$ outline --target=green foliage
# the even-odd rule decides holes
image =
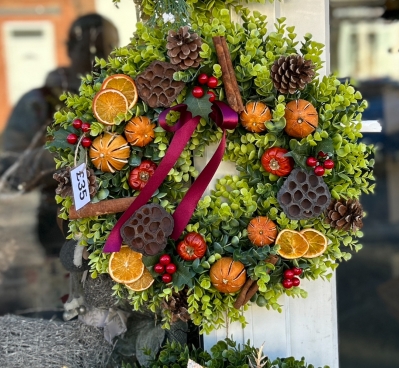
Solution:
[[[186,368],[189,360],[190,359],[205,367],[212,368],[245,368],[256,367],[255,357],[258,357],[258,349],[251,345],[249,341],[241,346],[229,338],[218,342],[211,348],[209,353],[199,348],[184,346],[176,342],[167,342],[160,352],[158,358],[151,361],[148,366],[150,368]],[[304,357],[297,361],[294,357],[282,358],[277,358],[272,361],[261,354],[262,360],[265,368],[314,368],[314,366],[306,363]],[[327,365],[323,368],[329,368]]]
[[[260,100],[267,104],[272,112],[272,120],[266,123],[267,131],[261,134],[249,132],[240,125],[234,130],[227,132],[227,142],[224,160],[234,163],[237,172],[218,179],[210,193],[199,201],[194,214],[183,235],[191,231],[200,232],[206,240],[208,248],[203,258],[190,262],[182,260],[176,253],[176,242],[169,240],[165,252],[171,255],[178,269],[171,284],[165,285],[154,272],[155,281],[149,289],[136,293],[120,284],[114,284],[113,292],[120,298],[129,300],[134,310],[147,309],[158,314],[164,301],[168,301],[173,294],[188,288],[188,309],[194,323],[207,333],[229,320],[246,324],[243,313],[233,307],[237,294],[222,294],[213,287],[210,280],[209,269],[220,257],[229,256],[245,265],[248,276],[257,282],[259,289],[251,302],[268,309],[280,311],[279,297],[284,294],[294,297],[306,297],[306,292],[298,287],[287,290],[281,286],[282,275],[285,269],[295,266],[303,268],[302,278],[311,279],[329,279],[340,262],[350,259],[352,253],[362,249],[358,240],[363,234],[359,231],[352,233],[334,229],[325,223],[324,216],[308,220],[290,220],[282,210],[276,198],[284,180],[263,170],[260,160],[266,150],[273,146],[288,148],[297,166],[306,169],[305,159],[321,150],[333,155],[335,166],[333,170],[327,170],[324,179],[330,190],[333,198],[359,198],[362,193],[372,193],[374,189],[372,168],[374,147],[359,143],[362,113],[368,105],[348,82],[342,83],[333,75],[315,79],[295,95],[283,96],[274,89],[269,70],[278,57],[299,53],[314,63],[317,73],[324,66],[321,57],[324,47],[308,34],[299,42],[294,27],[286,26],[284,18],[277,19],[272,32],[268,32],[267,17],[257,12],[251,13],[239,0],[186,0],[192,29],[200,34],[203,41],[200,54],[202,59],[200,69],[176,72],[173,78],[186,82],[186,87],[172,104],[186,103],[193,114],[201,117],[199,124],[176,163],[151,199],[172,213],[185,194],[190,184],[199,175],[194,163],[194,156],[203,156],[205,148],[220,141],[223,132],[208,118],[210,104],[207,98],[195,99],[190,92],[199,73],[206,73],[219,79],[218,86],[213,89],[219,100],[226,101],[225,93],[212,36],[225,35],[243,101]],[[107,60],[96,58],[96,72],[83,77],[79,95],[65,93],[60,97],[65,106],[55,114],[53,126],[48,129],[49,137],[48,148],[57,154],[56,168],[73,167],[75,147],[66,143],[65,136],[71,132],[77,133],[72,126],[73,119],[78,118],[91,123],[90,135],[93,139],[106,131],[122,134],[126,122],[133,116],[145,115],[157,124],[160,108],[153,109],[141,101],[125,114],[121,114],[116,125],[108,127],[96,121],[91,107],[93,99],[107,76],[121,72],[134,78],[146,69],[153,60],[167,61],[166,44],[166,26],[137,23],[137,30],[128,46],[115,49]],[[330,241],[327,250],[322,256],[312,259],[279,260],[274,266],[265,262],[268,256],[277,253],[277,246],[254,247],[248,239],[246,228],[252,217],[267,216],[277,224],[278,230],[313,228],[325,234]],[[95,170],[100,189],[91,202],[139,195],[128,186],[128,173],[145,159],[150,159],[159,165],[170,145],[174,135],[157,126],[154,141],[145,147],[132,146],[128,162],[123,169],[113,174]],[[76,239],[90,251],[91,277],[108,272],[109,255],[102,253],[102,248],[117,219],[117,215],[104,215],[95,217],[70,221],[68,237]],[[319,126],[313,133],[302,139],[292,139],[284,133],[286,103],[299,98],[309,100],[319,112]],[[240,361],[239,349],[225,341],[214,352],[215,360],[223,350],[223,364],[233,364],[236,368],[249,363]],[[179,366],[188,356],[186,352],[169,356],[165,353],[163,366]],[[269,367],[306,367],[305,362],[289,359],[270,362]],[[56,196],[56,200],[62,207],[60,217],[67,219],[73,198]],[[154,14],[156,1],[144,0],[141,5],[142,12],[150,16]],[[170,311],[164,310],[162,318],[163,327],[170,328]],[[157,257],[144,257],[143,261],[149,269],[158,261]],[[174,125],[179,118],[179,113],[169,113],[167,119],[168,124]],[[236,11],[243,21],[239,24],[231,21],[230,11]],[[87,151],[79,149],[79,160],[85,160]],[[230,355],[234,362],[227,363]],[[253,350],[245,346],[246,353]]]

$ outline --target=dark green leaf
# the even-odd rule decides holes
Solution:
[[[193,114],[193,117],[198,116],[200,116],[208,120],[208,116],[211,111],[212,111],[211,108],[212,104],[209,100],[209,95],[206,93],[204,93],[204,96],[200,98],[196,98],[192,95],[191,90],[190,90],[186,99],[184,102],[188,106],[188,110]]]

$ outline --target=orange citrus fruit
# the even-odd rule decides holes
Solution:
[[[305,229],[299,232],[305,237],[309,244],[309,248],[307,252],[302,256],[305,258],[314,258],[324,253],[327,248],[328,241],[325,235],[318,231],[313,229]]]
[[[101,89],[115,89],[121,92],[126,98],[128,102],[128,109],[130,109],[137,104],[138,96],[137,88],[133,79],[126,75],[122,74],[116,74],[108,77],[104,80]]]
[[[146,267],[145,269],[144,267],[144,271],[141,277],[137,280],[131,283],[126,283],[125,286],[130,289],[134,291],[140,291],[148,289],[153,283],[154,279],[151,274]]]
[[[117,282],[122,283],[131,283],[139,279],[143,274],[145,266],[142,261],[142,254],[132,250],[126,246],[122,246],[119,252],[114,252],[111,256],[109,262],[109,267],[108,271],[112,279]]]
[[[302,257],[309,249],[309,244],[304,235],[297,231],[288,229],[285,229],[278,233],[275,243],[281,247],[278,251],[281,257],[288,259],[293,259]]]
[[[94,97],[92,106],[94,114],[98,121],[104,124],[109,125],[115,125],[114,120],[119,113],[126,113],[128,109],[128,103],[127,99],[122,92],[115,89],[102,89]]]

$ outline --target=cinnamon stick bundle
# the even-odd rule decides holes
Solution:
[[[95,203],[89,203],[77,211],[73,205],[69,211],[69,219],[72,220],[83,218],[117,213],[126,211],[133,202],[136,197],[128,197],[124,198],[105,200]]]
[[[249,278],[244,285],[240,291],[240,292],[234,304],[234,308],[239,309],[244,305],[255,295],[259,288],[259,287],[256,280],[253,280]],[[279,257],[274,255],[270,255],[265,261],[266,263],[270,263],[274,265],[275,265],[279,259]]]
[[[224,87],[226,94],[227,101],[231,108],[238,113],[241,113],[244,109],[244,108],[239,88],[236,78],[232,62],[227,43],[224,36],[214,36],[213,41],[218,60],[222,70],[222,79]]]

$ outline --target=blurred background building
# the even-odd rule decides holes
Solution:
[[[337,272],[338,288],[338,307],[340,368],[399,368],[399,192],[397,188],[399,179],[399,0],[330,0],[330,13],[331,70],[341,78],[350,78],[369,102],[369,108],[364,115],[365,120],[379,120],[383,128],[382,133],[365,134],[364,140],[377,145],[375,172],[378,186],[375,195],[360,198],[368,214],[365,220],[363,244],[364,248],[350,262],[340,265]],[[49,70],[68,63],[65,45],[68,27],[75,18],[86,13],[97,12],[112,21],[118,28],[121,46],[127,44],[135,28],[136,16],[133,0],[122,0],[118,11],[110,0],[0,0],[0,7],[0,113],[0,135],[12,107],[21,95],[32,88],[41,86]],[[32,246],[37,241],[32,234],[37,197],[34,193],[24,197],[23,203],[19,200],[13,204],[0,202],[0,246],[11,245],[0,257],[0,314],[11,310],[11,303],[19,300],[21,309],[29,307],[39,309],[53,303],[52,307],[62,307],[61,301],[54,304],[63,286],[57,289],[56,285],[64,285],[57,263],[46,261],[42,252]],[[24,247],[27,242],[31,245],[28,251]],[[19,294],[15,291],[18,287],[22,290]]]

